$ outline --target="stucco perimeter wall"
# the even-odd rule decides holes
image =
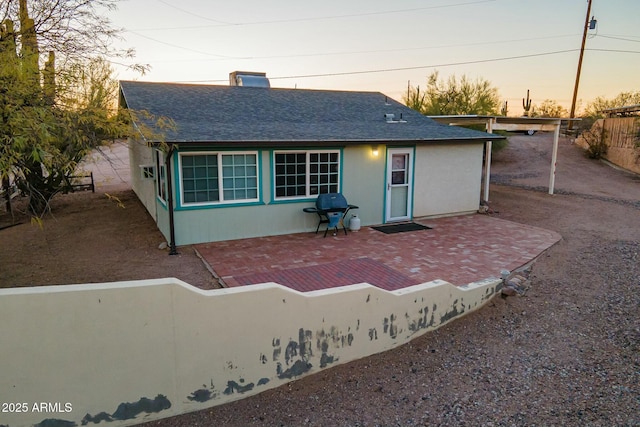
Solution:
[[[0,394],[4,411],[0,412],[0,425],[17,426],[45,425],[49,426],[92,425],[124,426],[218,405],[254,394],[326,368],[393,348],[484,305],[501,286],[498,278],[457,288],[439,280],[391,293],[363,284],[302,294],[275,284],[266,284],[204,292],[174,278],[144,281],[29,288],[0,289],[0,340],[2,347],[0,354]]]
[[[605,132],[604,136],[607,147],[607,152],[604,156],[607,160],[620,167],[636,173],[640,173],[640,148],[635,146],[640,130],[640,118],[636,116],[632,117],[616,117],[601,119],[597,120],[593,127],[604,127]],[[581,136],[576,139],[576,143],[583,148],[588,149],[588,144]]]

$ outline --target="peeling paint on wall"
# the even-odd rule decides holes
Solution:
[[[434,326],[435,320],[435,315],[433,312],[430,319],[428,317],[429,311],[429,307],[425,306],[418,311],[419,317],[415,319],[411,319],[407,312],[405,315],[408,322],[408,329],[413,335],[423,329]]]
[[[307,361],[313,356],[311,343],[312,341],[312,330],[305,330],[301,327],[299,330],[299,344],[300,356],[303,360]]]
[[[291,379],[298,376],[302,375],[307,372],[313,367],[310,363],[301,360],[297,360],[290,368],[282,372],[278,373],[278,378],[283,379]],[[280,369],[281,371],[281,366]]]
[[[334,356],[329,356],[328,354],[324,353],[323,353],[320,360],[320,367],[323,368],[327,367],[330,364],[334,363]]]
[[[208,388],[204,383],[201,390],[199,389],[191,393],[191,395],[186,397],[190,401],[194,401],[202,403],[210,400],[217,397],[219,394],[214,392],[215,388],[213,383],[213,379],[210,380],[211,385]]]
[[[92,423],[97,424],[103,421],[110,422],[114,421],[111,417],[111,415],[105,412],[101,412],[92,417],[90,414],[86,414],[84,418],[82,420],[82,425],[87,425],[88,423]]]
[[[496,288],[492,287],[488,287],[490,288],[487,288],[484,295],[483,294],[482,300],[483,302],[492,298],[496,291]]]
[[[59,419],[46,419],[41,422],[35,425],[34,427],[75,427],[78,425],[74,422],[72,421],[63,420]]]
[[[274,338],[272,341],[272,346],[274,347],[273,352],[273,356],[272,361],[277,361],[280,356],[281,353],[280,340],[279,338]]]
[[[289,342],[285,350],[285,361],[288,366],[289,364],[292,359],[298,355],[298,343],[295,341],[289,341]]]
[[[462,310],[458,311],[458,299],[457,299],[453,301],[452,305],[452,309],[446,312],[446,313],[441,316],[440,323],[443,324],[448,321],[454,318],[459,316],[465,312],[464,307],[463,305]]]
[[[395,314],[391,314],[389,318],[384,317],[383,324],[383,328],[385,335],[387,332],[392,339],[393,339],[397,338],[398,332],[401,332],[401,330],[399,331],[397,324],[394,322],[397,320],[397,316]]]
[[[112,418],[119,420],[125,420],[134,418],[141,413],[156,413],[171,407],[171,403],[165,395],[158,394],[153,400],[143,397],[139,401],[132,403],[126,402],[119,405],[116,411],[112,414]]]
[[[322,353],[320,361],[320,368],[324,368],[328,365],[334,363],[335,360],[338,360],[332,355],[328,355],[328,353],[329,345],[327,341],[323,341],[321,345],[321,349]]]
[[[222,392],[226,395],[232,394],[236,392],[241,394],[251,390],[254,388],[254,383],[250,383],[246,385],[241,385],[237,382],[231,380],[227,382],[227,388]],[[245,379],[240,379],[239,382],[244,383]]]
[[[171,408],[171,402],[163,394],[158,394],[153,400],[145,397],[143,397],[136,402],[124,402],[119,405],[114,413],[110,415],[105,412],[101,412],[94,416],[86,414],[82,421],[83,425],[85,425],[90,422],[97,423],[102,421],[127,420],[134,419],[138,415],[142,413],[158,413],[164,410]],[[59,425],[53,424],[46,424],[53,427]],[[74,422],[72,425],[76,425]]]
[[[368,333],[370,340],[370,341],[377,340],[378,338],[378,336],[376,328],[370,328]]]

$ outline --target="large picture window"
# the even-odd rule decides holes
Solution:
[[[329,151],[279,151],[274,153],[275,199],[311,197],[326,193],[334,193],[339,191],[340,155],[339,150]]]
[[[258,201],[258,175],[257,152],[245,152],[219,153],[180,153],[180,165],[182,189],[182,201],[183,205],[196,204],[212,204],[230,202],[243,202]]]

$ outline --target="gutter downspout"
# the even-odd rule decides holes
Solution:
[[[175,149],[175,145],[171,144],[165,161],[167,178],[168,204],[169,218],[170,234],[169,251],[169,255],[178,255],[175,242],[174,206],[172,184],[171,161],[172,156]]]

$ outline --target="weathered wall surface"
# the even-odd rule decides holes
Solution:
[[[251,395],[323,369],[393,348],[482,306],[494,295],[502,284],[498,278],[459,287],[436,281],[393,292],[362,284],[301,294],[276,284],[263,284],[231,289],[202,291],[176,279],[157,279],[144,281],[29,288],[0,289],[0,367],[0,424],[11,427],[36,425],[65,426],[98,423],[110,426],[124,426],[214,406]]]
[[[156,212],[157,206],[155,184],[155,179],[143,179],[140,168],[142,164],[155,167],[155,161],[153,149],[141,143],[128,141],[129,155],[131,186],[134,191],[154,220],[156,220]]]
[[[635,146],[637,139],[640,134],[640,118],[636,117],[612,117],[598,120],[594,125],[603,127],[605,131],[604,136],[607,147],[607,152],[604,158],[616,165],[633,172],[640,173],[640,149]],[[588,143],[580,137],[575,140],[577,144],[586,149]]]

